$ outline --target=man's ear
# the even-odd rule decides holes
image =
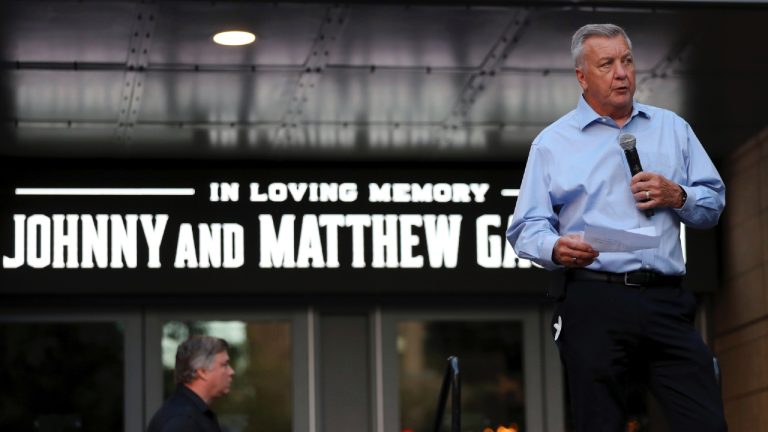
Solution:
[[[575,70],[576,77],[584,93],[585,92],[586,92],[588,86],[584,71],[583,71],[581,67],[577,67]]]
[[[208,372],[209,371],[204,368],[200,368],[196,369],[196,379],[201,379],[199,380],[205,381],[207,380]]]

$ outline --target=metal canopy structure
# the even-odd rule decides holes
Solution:
[[[636,97],[643,102],[672,109],[687,119],[714,158],[720,158],[766,126],[768,83],[768,52],[764,46],[768,10],[763,2],[502,2],[423,2],[408,4],[357,2],[343,4],[317,3],[191,1],[15,1],[0,5],[0,118],[2,125],[0,155],[29,157],[192,158],[286,160],[459,160],[524,162],[531,140],[542,128],[574,107],[579,94],[569,50],[570,36],[577,27],[590,22],[612,22],[625,27],[633,41],[638,68]],[[240,28],[257,34],[255,44],[226,48],[212,43],[213,33]]]

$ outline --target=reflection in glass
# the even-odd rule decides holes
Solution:
[[[487,427],[495,431],[500,427],[521,431],[525,430],[522,342],[522,324],[514,321],[500,321],[496,322],[400,321],[398,325],[397,349],[399,354],[400,404],[401,430],[424,432],[432,430],[438,396],[448,357],[454,355],[459,357],[462,385],[462,431],[483,432]],[[450,399],[446,412],[444,429],[448,431],[450,418]]]
[[[214,401],[212,406],[224,430],[231,432],[291,432],[292,426],[291,326],[289,321],[256,321],[252,322],[234,321],[170,321],[163,324],[162,355],[164,375],[164,398],[168,398],[175,388],[173,373],[177,345],[192,335],[206,335],[224,338],[230,345],[229,353],[235,373],[229,394]]]
[[[118,323],[0,323],[0,430],[17,432],[36,431],[44,432],[49,431],[63,432],[74,431],[123,431],[123,385],[124,363],[123,332]]]

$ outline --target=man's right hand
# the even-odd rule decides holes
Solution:
[[[552,258],[555,263],[570,268],[580,268],[585,267],[593,263],[599,252],[595,251],[588,243],[582,241],[578,235],[570,234],[559,238],[554,247],[552,254]]]

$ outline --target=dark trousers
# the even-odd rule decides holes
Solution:
[[[564,295],[556,304],[552,329],[568,379],[574,421],[577,432],[619,432],[625,430],[627,419],[627,401],[630,389],[639,381],[650,389],[663,408],[671,430],[675,432],[722,432],[727,430],[712,354],[694,328],[695,298],[689,291],[676,287],[634,287],[604,282],[572,281],[567,283]]]

